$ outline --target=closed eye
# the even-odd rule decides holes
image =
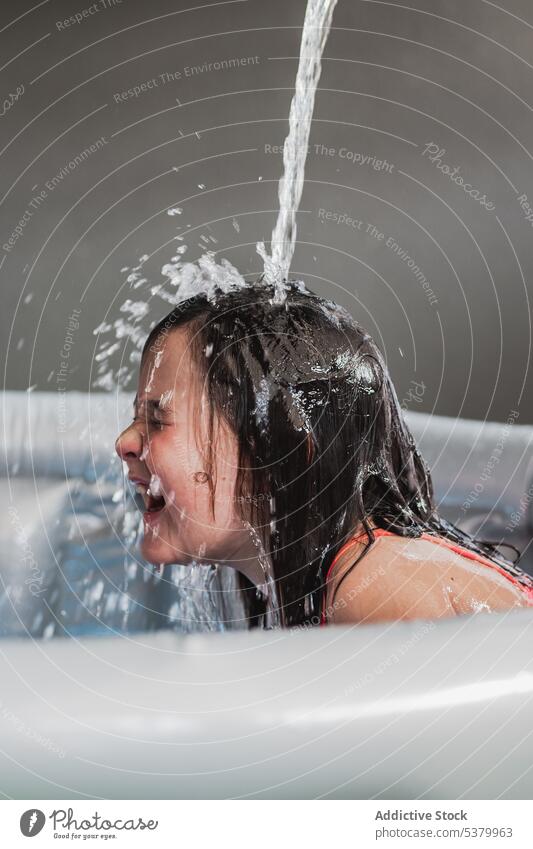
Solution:
[[[160,414],[159,401],[156,399],[148,399],[141,403],[138,403],[137,396],[133,403],[132,420],[141,419],[151,425],[157,425],[164,424],[156,417]]]
[[[165,423],[159,419],[158,419],[153,416],[147,417],[133,414],[131,421],[132,424],[136,422],[137,420],[141,420],[145,423],[147,423],[149,427],[154,426],[161,428],[165,426]]]

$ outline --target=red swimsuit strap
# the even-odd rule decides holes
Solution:
[[[367,538],[367,534],[363,531],[362,533],[354,535],[341,547],[331,564],[326,575],[326,582],[328,581],[331,571],[338,561],[340,557],[356,543]],[[392,532],[381,528],[374,528],[374,536],[390,535],[394,535]]]
[[[327,572],[325,581],[326,585],[333,569],[341,556],[358,542],[363,539],[367,539],[367,534],[363,531],[362,533],[353,535],[341,548],[337,553],[329,567]],[[325,610],[325,600],[326,592],[324,592],[323,603],[320,625],[326,625]],[[379,528],[375,528],[374,531],[375,536],[379,536],[387,534],[391,536],[392,532]]]
[[[449,549],[462,556],[480,563],[494,569],[512,582],[520,589],[525,592],[530,602],[533,603],[533,589],[524,586],[518,579],[503,568],[483,555],[459,545],[446,538],[434,536],[428,533],[424,532],[418,537],[414,539],[424,539]],[[355,544],[368,539],[366,532],[364,532],[352,536],[341,548],[330,565],[326,577],[326,585],[333,568],[341,556]],[[375,537],[386,536],[400,536],[394,532],[381,528],[373,528]],[[326,625],[325,612],[325,597],[326,593],[324,593],[324,601],[320,625]]]

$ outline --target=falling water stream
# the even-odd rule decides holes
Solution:
[[[267,254],[263,241],[257,244],[257,250],[264,262],[265,280],[275,286],[274,303],[282,303],[285,297],[283,283],[288,277],[294,252],[296,236],[296,217],[303,189],[305,165],[316,90],[321,71],[321,59],[330,28],[333,13],[337,0],[308,0],[301,42],[299,64],[289,118],[289,132],[285,140],[283,152],[284,172],[280,178],[278,190],[279,204],[278,216],[271,238],[271,256]]]

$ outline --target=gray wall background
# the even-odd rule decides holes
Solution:
[[[284,142],[306,4],[300,0],[234,0],[212,3],[133,0],[78,2],[4,0],[0,10],[2,57],[1,163],[2,229],[0,254],[3,300],[1,315],[6,389],[56,389],[60,355],[73,309],[81,310],[69,358],[67,389],[90,389],[100,342],[93,331],[98,324],[115,320],[126,297],[138,297],[143,290],[131,290],[123,270],[147,255],[142,271],[152,284],[160,282],[160,268],[172,255],[176,235],[186,232],[187,259],[195,259],[209,246],[252,277],[262,269],[255,242],[269,239],[275,220],[282,158],[270,149]],[[414,0],[409,7],[393,2],[339,0],[326,50],[312,130],[293,271],[313,289],[346,305],[384,350],[401,400],[411,409],[455,416],[504,421],[518,409],[518,423],[533,423],[533,402],[530,389],[532,230],[523,196],[533,205],[532,152],[533,10],[527,0],[504,0],[498,6],[485,0]],[[451,180],[424,151],[428,143],[446,151],[439,158],[480,193],[492,210]],[[250,64],[193,73],[185,69],[247,56]],[[432,298],[409,263],[389,247],[391,237],[426,278]],[[147,322],[160,318],[169,308],[154,298]],[[68,163],[99,139],[101,146],[73,168]],[[151,80],[157,81],[136,96],[118,96]],[[360,222],[359,227],[337,221],[342,214]],[[64,20],[78,13],[82,19],[67,26]],[[172,207],[183,208],[182,216],[167,214]],[[373,168],[368,156],[383,164]]]

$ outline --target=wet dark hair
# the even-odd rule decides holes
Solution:
[[[436,509],[430,472],[408,428],[381,352],[368,334],[344,308],[311,292],[301,281],[288,282],[284,302],[275,303],[274,289],[261,280],[214,296],[199,293],[176,305],[150,332],[142,352],[158,350],[161,340],[176,328],[188,327],[191,355],[209,400],[211,437],[217,413],[224,418],[238,439],[239,459],[235,496],[243,517],[255,527],[270,559],[280,605],[281,627],[319,624],[327,571],[339,549],[359,529],[366,531],[369,540],[360,556],[365,556],[375,538],[370,523],[404,537],[419,537],[423,532],[446,538],[494,560],[528,587],[533,581],[517,567],[498,554],[497,543],[476,539],[440,517]],[[251,627],[265,626],[265,599],[240,572],[239,581]],[[207,470],[213,473],[212,439],[208,439]],[[211,475],[211,508],[213,512],[216,482]]]

